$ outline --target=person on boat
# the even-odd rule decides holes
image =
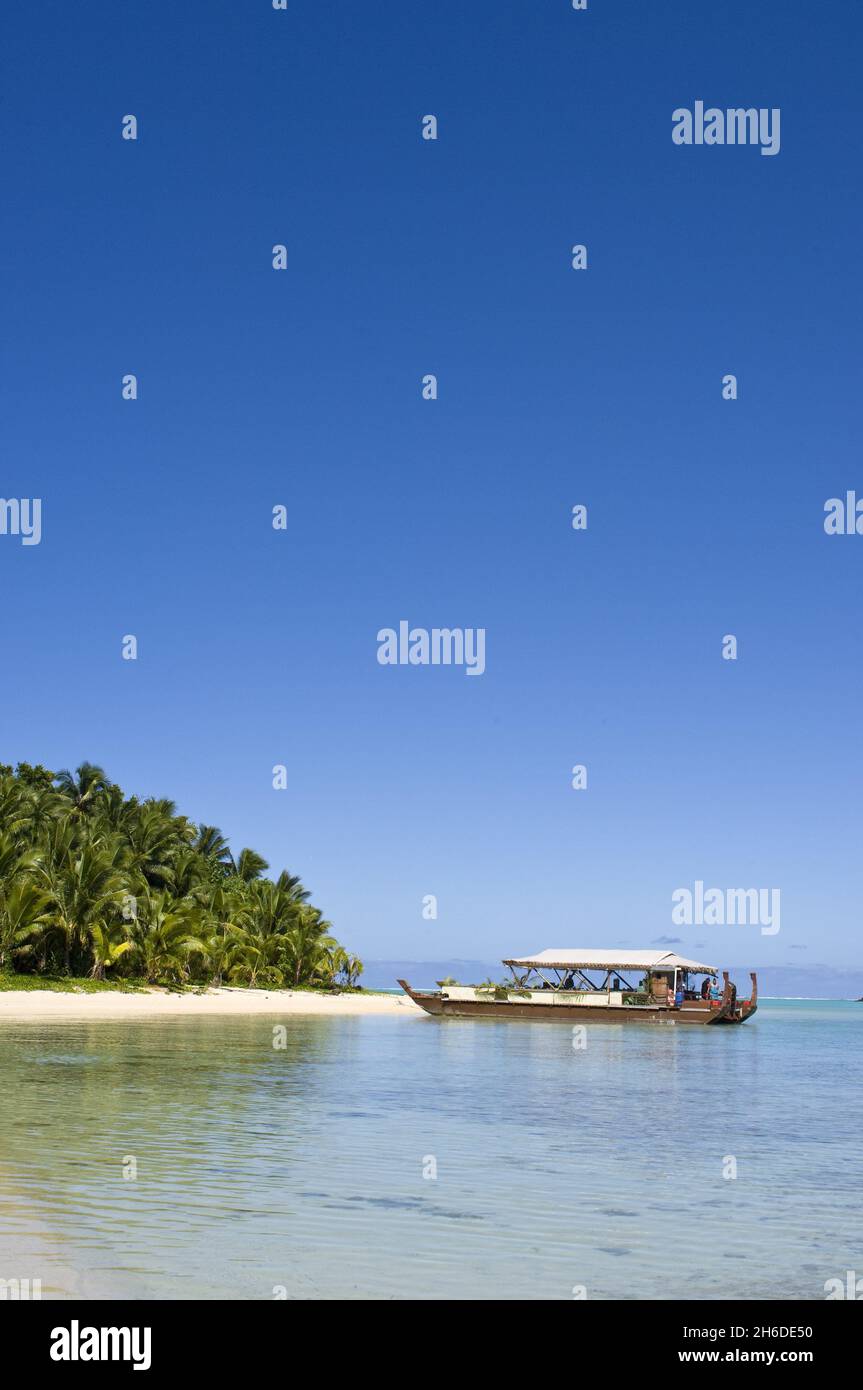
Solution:
[[[709,997],[711,1001],[717,1000],[721,999],[722,995],[716,981],[712,980],[710,983],[709,993]]]
[[[572,974],[570,971],[565,977],[562,988],[565,990],[572,990],[575,988],[574,983],[574,979]]]
[[[701,993],[701,1000],[709,1000],[711,985],[710,977],[706,976],[702,984],[700,993]]]

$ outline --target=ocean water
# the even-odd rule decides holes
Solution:
[[[564,1299],[583,1287],[588,1298],[825,1298],[824,1281],[863,1271],[861,1064],[863,1057],[863,1003],[766,1001],[753,1021],[737,1029],[590,1025],[584,1050],[574,1049],[569,1028],[546,1025],[382,1017],[287,1019],[287,1048],[273,1049],[273,1018],[0,1023],[0,1278],[42,1278],[43,1296],[260,1299],[369,1298]],[[133,1157],[138,1176],[123,1177]]]

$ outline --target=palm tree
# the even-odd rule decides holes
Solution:
[[[338,981],[338,976],[345,971],[347,960],[347,954],[339,944],[335,943],[333,945],[324,947],[321,951],[317,961],[316,972],[319,979],[330,989],[335,988]]]
[[[281,973],[269,963],[266,948],[247,932],[240,928],[231,928],[230,934],[231,939],[225,940],[222,960],[223,972],[232,982],[238,982],[254,988],[262,977],[271,987],[281,983]]]
[[[234,962],[236,947],[245,925],[245,908],[242,895],[224,886],[218,886],[208,896],[200,910],[200,934],[201,948],[205,955],[210,976],[210,985],[221,986],[223,975],[228,972]]]
[[[49,895],[38,888],[32,880],[22,877],[13,882],[0,896],[0,969],[4,969],[15,955],[26,955],[32,948],[30,940],[44,925],[49,919]]]
[[[130,851],[129,862],[151,885],[161,886],[171,874],[171,861],[177,853],[186,848],[192,830],[185,818],[178,818],[172,814],[173,803],[144,802],[127,831],[127,838]]]
[[[321,962],[325,949],[338,944],[327,934],[331,924],[323,920],[321,912],[317,908],[302,907],[297,910],[295,923],[287,933],[284,942],[284,957],[286,965],[286,975],[296,985],[310,980]]]
[[[28,823],[28,798],[27,791],[10,772],[0,777],[0,830],[17,840],[26,830]]]
[[[283,870],[275,880],[264,877],[268,862],[253,849],[243,848],[235,857],[218,827],[191,823],[169,799],[126,797],[98,765],[83,761],[72,774],[65,768],[55,775],[40,765],[0,766],[0,966],[43,972],[51,968],[88,970],[94,979],[127,974],[138,961],[148,978],[191,979],[218,984],[223,978],[249,984],[356,983],[363,964],[343,950],[299,877]],[[129,897],[137,899],[137,909],[129,913]]]
[[[174,852],[162,872],[162,878],[165,885],[177,899],[189,897],[207,881],[207,862],[194,848],[187,846]]]
[[[91,978],[103,981],[106,969],[114,966],[119,959],[134,948],[133,941],[118,924],[106,925],[99,923],[92,925],[90,934],[93,957],[93,964],[90,971]]]
[[[323,945],[315,967],[315,975],[331,989],[341,983],[352,989],[363,970],[363,963],[359,958],[346,952],[338,943]]]
[[[280,885],[280,881],[275,883],[269,880],[256,879],[247,884],[243,892],[243,898],[249,921],[261,936],[283,936],[295,923],[300,905],[290,891],[285,891]]]
[[[302,904],[307,902],[310,896],[309,891],[305,889],[299,877],[294,875],[290,875],[287,870],[283,870],[276,882],[276,886],[282,894],[296,904]]]
[[[167,892],[150,892],[138,901],[138,912],[129,932],[135,954],[140,960],[146,982],[153,983],[166,978],[176,980],[187,973],[189,956],[194,952],[205,952],[205,944],[196,933],[198,921],[196,911],[190,904],[177,904]]]
[[[295,924],[298,905],[291,893],[270,880],[254,879],[240,890],[237,884],[232,889],[232,902],[241,904],[239,911],[235,908],[232,914],[235,926],[241,928],[243,937],[243,950],[233,950],[231,978],[245,979],[253,986],[259,979],[274,987],[284,982],[284,953],[286,936]]]
[[[345,961],[342,968],[344,972],[347,985],[351,988],[355,987],[360,976],[363,972],[364,968],[362,960],[358,957],[349,953],[344,953],[345,957]]]
[[[61,792],[70,798],[77,813],[81,814],[92,809],[100,794],[106,790],[110,784],[104,770],[97,765],[85,761],[76,770],[75,776],[66,768],[56,774],[56,781]]]
[[[231,858],[229,845],[218,828],[201,824],[198,828],[192,847],[203,857],[221,864],[225,863]]]
[[[248,883],[260,877],[263,872],[269,867],[266,860],[252,849],[243,848],[235,861],[232,855],[230,861],[234,874],[244,882]]]
[[[63,939],[64,970],[69,973],[73,955],[89,942],[91,929],[117,916],[120,898],[127,882],[121,871],[125,850],[119,842],[100,839],[76,844],[68,833],[59,841],[59,855],[54,859],[49,853],[37,864],[37,877],[40,885],[50,896],[52,907],[52,924]]]
[[[35,861],[34,851],[27,849],[12,833],[0,831],[0,885],[12,879],[23,870],[29,869]]]
[[[98,806],[98,822],[102,829],[125,835],[140,813],[140,803],[136,797],[125,798],[121,788],[115,784],[109,782],[99,797]]]

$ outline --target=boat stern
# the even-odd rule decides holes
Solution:
[[[739,1001],[739,1007],[741,1011],[741,1021],[744,1021],[753,1015],[757,1010],[757,1003],[758,993],[756,972],[750,972],[751,987],[750,994],[750,999]]]
[[[751,1017],[757,1010],[757,1003],[758,993],[756,972],[750,972],[751,987],[750,992],[750,998],[742,1000],[738,998],[736,987],[730,981],[729,972],[723,972],[725,985],[722,1003],[719,1011],[712,1022],[722,1024],[739,1024]]]

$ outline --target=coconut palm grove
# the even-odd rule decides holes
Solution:
[[[339,945],[299,878],[283,870],[275,880],[264,876],[270,865],[251,848],[234,854],[218,828],[189,821],[170,800],[128,798],[100,767],[85,761],[75,770],[54,773],[37,764],[0,765],[0,972],[5,975],[59,977],[178,986],[235,985],[249,987],[355,987],[363,964]]]

